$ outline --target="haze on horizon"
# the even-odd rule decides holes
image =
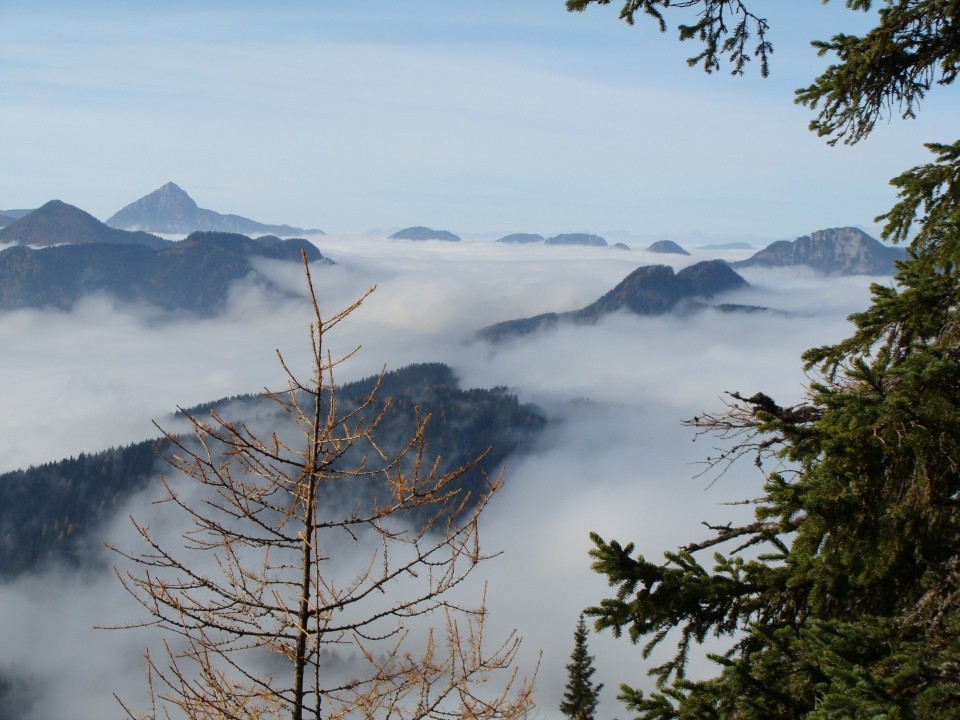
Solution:
[[[894,198],[886,180],[927,158],[920,141],[943,136],[947,113],[925,112],[918,121],[890,123],[862,146],[829,148],[805,129],[811,113],[792,104],[792,90],[809,82],[821,64],[808,42],[864,22],[840,3],[797,5],[755,0],[756,9],[769,17],[774,48],[772,78],[763,81],[752,68],[742,79],[685,67],[694,49],[642,22],[632,29],[617,19],[614,6],[567,14],[561,0],[453,4],[437,1],[343,3],[136,3],[102,0],[79,4],[56,0],[5,0],[0,6],[5,38],[0,50],[0,84],[5,89],[0,131],[5,143],[0,209],[31,208],[56,197],[103,219],[168,181],[177,182],[203,207],[273,223],[348,233],[422,225],[469,233],[612,231],[665,235],[694,232],[788,239],[827,227],[859,225],[876,235],[872,221]],[[938,96],[930,104],[957,101]]]

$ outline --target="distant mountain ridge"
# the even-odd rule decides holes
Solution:
[[[511,233],[498,239],[497,242],[511,244],[519,244],[540,243],[544,242],[544,238],[542,235],[534,233]]]
[[[548,238],[543,242],[548,245],[576,245],[604,247],[608,246],[606,239],[598,235],[587,233],[562,233]]]
[[[733,241],[735,242],[719,243],[700,245],[698,249],[705,250],[750,250],[755,249],[753,245],[743,242]]]
[[[264,224],[235,214],[222,214],[212,210],[200,208],[188,194],[173,182],[169,182],[161,187],[124,207],[107,220],[106,224],[115,228],[175,234],[187,234],[197,231],[208,231],[247,234],[274,234],[288,237],[306,234],[323,234],[319,229],[308,230],[287,225]]]
[[[95,243],[62,245],[34,250],[25,246],[15,246],[0,252],[0,310],[52,307],[67,310],[82,297],[96,293],[107,293],[124,302],[148,304],[166,310],[180,310],[206,315],[213,314],[223,309],[231,283],[254,274],[262,282],[283,292],[264,276],[257,274],[252,261],[259,258],[299,262],[302,250],[313,264],[333,264],[314,246],[304,239],[284,240],[268,236],[257,241],[240,234],[198,232],[181,241],[158,249],[138,244]]]
[[[778,267],[805,266],[827,275],[891,275],[896,272],[895,261],[907,259],[906,250],[884,245],[860,229],[853,227],[843,227],[816,231],[792,241],[777,241],[745,260],[732,263],[734,267]]]
[[[532,317],[502,322],[484,328],[478,332],[478,338],[494,343],[557,326],[561,323],[593,324],[605,315],[622,310],[641,315],[661,315],[678,309],[686,302],[709,299],[723,292],[748,287],[748,283],[723,260],[710,260],[691,265],[675,273],[671,267],[663,265],[643,266],[634,271],[611,290],[592,303],[579,310],[560,313],[547,313]],[[737,310],[737,306],[725,305],[724,310]]]
[[[0,229],[0,242],[7,243],[14,242],[35,247],[47,247],[52,245],[101,243],[139,245],[158,249],[171,245],[170,241],[143,231],[133,232],[110,227],[83,210],[58,200],[51,201]]]

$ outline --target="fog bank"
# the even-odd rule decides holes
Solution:
[[[482,526],[485,548],[504,552],[486,568],[493,638],[514,627],[524,636],[523,658],[528,670],[542,649],[538,717],[556,717],[578,613],[610,592],[589,569],[588,532],[635,543],[649,557],[704,536],[701,520],[724,522],[742,511],[722,504],[756,495],[762,478],[749,462],[714,482],[699,473],[712,445],[680,424],[702,410],[720,410],[723,391],[765,392],[783,404],[802,401],[806,380],[799,357],[803,349],[841,339],[849,330],[846,315],[867,306],[869,278],[824,278],[806,272],[751,269],[743,273],[753,286],[722,300],[772,307],[780,313],[702,313],[684,317],[611,315],[592,327],[563,327],[494,347],[474,341],[475,330],[492,323],[541,312],[573,310],[593,301],[641,264],[671,262],[677,267],[703,259],[579,247],[507,246],[487,241],[405,243],[370,237],[333,237],[314,240],[338,265],[313,271],[319,299],[325,315],[345,305],[374,283],[379,289],[328,339],[334,352],[363,348],[338,375],[343,382],[413,362],[442,361],[453,366],[465,387],[509,386],[523,400],[539,404],[553,421],[531,452],[507,461],[505,489],[488,510]],[[72,312],[22,311],[0,315],[0,343],[5,348],[0,387],[6,410],[0,417],[2,471],[142,439],[174,408],[281,384],[274,348],[280,348],[293,369],[305,369],[309,312],[305,299],[276,298],[254,282],[237,284],[224,317],[160,319],[146,309],[119,308],[109,297],[83,300]],[[91,630],[131,609],[112,576],[79,576],[60,570],[0,587],[0,669],[44,684],[43,697],[22,717],[32,720],[60,715],[85,720],[118,714],[111,692],[137,693],[141,647],[132,635]],[[600,714],[613,716],[622,710],[613,699],[620,682],[647,685],[639,648],[607,636],[590,636],[590,650],[597,658],[596,681],[606,683]],[[274,263],[263,270],[290,289],[302,288],[301,269]],[[147,512],[139,501],[123,512]],[[112,532],[127,523],[119,516]]]

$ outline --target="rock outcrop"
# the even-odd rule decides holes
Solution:
[[[733,263],[734,267],[778,267],[805,266],[827,275],[891,275],[895,273],[895,261],[906,259],[906,253],[903,249],[886,246],[858,228],[844,227],[817,231],[792,241],[777,241],[745,260]]]

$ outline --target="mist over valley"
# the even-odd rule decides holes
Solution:
[[[142,683],[142,638],[93,628],[135,618],[135,611],[108,568],[113,561],[100,542],[130,542],[129,515],[155,518],[154,420],[168,430],[183,426],[175,411],[283,387],[275,350],[296,370],[304,371],[310,315],[298,250],[306,249],[321,310],[333,314],[376,284],[377,290],[328,337],[336,355],[360,349],[336,374],[345,387],[381,372],[408,380],[384,387],[410,412],[415,404],[433,407],[438,449],[459,463],[495,444],[490,474],[504,467],[505,488],[484,513],[481,529],[484,548],[501,554],[484,569],[492,633],[516,628],[524,638],[519,664],[530,669],[542,649],[537,699],[547,717],[560,700],[572,629],[581,610],[604,595],[603,582],[589,570],[588,532],[631,539],[651,557],[697,533],[702,521],[731,513],[723,504],[754,495],[761,473],[746,462],[718,479],[699,475],[713,446],[680,424],[686,417],[721,406],[723,392],[764,390],[785,406],[803,400],[802,350],[843,338],[849,329],[846,316],[866,305],[870,282],[890,282],[890,277],[821,272],[805,266],[728,265],[754,257],[754,247],[682,247],[687,254],[659,252],[640,239],[626,252],[593,242],[503,241],[463,232],[456,243],[443,238],[404,242],[381,235],[307,235],[296,242],[207,232],[165,239],[162,248],[104,242],[74,245],[62,225],[53,248],[11,244],[0,252],[5,292],[30,280],[46,292],[0,308],[0,343],[4,349],[2,437],[4,551],[17,546],[38,550],[18,567],[4,566],[0,702],[5,718],[28,720],[67,715],[81,720],[115,713],[115,690],[137,697]],[[180,252],[184,261],[165,272],[177,298],[204,287],[215,301],[194,313],[151,294],[121,291],[109,284],[76,284],[76,275],[106,277],[119,270],[132,287],[157,286],[152,274],[135,275],[118,260],[133,248],[152,259]],[[637,681],[635,647],[598,634],[590,639],[610,707],[618,683]],[[55,517],[57,506],[82,487],[80,476],[107,464],[118,486],[99,489],[90,523],[76,523],[77,504]],[[483,329],[548,314],[581,313],[580,321],[560,322],[494,344],[482,337]],[[639,310],[634,298],[653,292],[634,278],[656,275],[671,288],[653,311]],[[10,520],[48,493],[51,517],[38,513],[22,526]],[[125,486],[121,448],[135,443],[139,469]],[[706,268],[725,278],[718,286],[688,281],[683,294],[673,289],[676,278],[702,278]],[[201,262],[189,255],[206,244],[218,251]],[[269,428],[274,416],[254,411],[249,421]],[[59,257],[59,272],[42,271],[47,257]],[[243,418],[244,402],[221,404]],[[424,382],[416,367],[427,368],[437,382]],[[764,308],[766,312],[729,312],[729,307]],[[90,255],[62,255],[87,248]]]

